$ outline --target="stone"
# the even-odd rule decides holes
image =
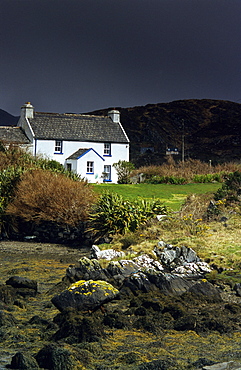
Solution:
[[[12,358],[12,359],[11,363],[9,367],[12,369],[31,370],[35,370],[39,369],[38,363],[37,362],[34,357],[24,354],[21,352],[17,352]]]
[[[68,280],[72,283],[73,283],[80,280],[107,280],[108,278],[106,275],[105,271],[100,265],[98,261],[94,259],[92,260],[86,257],[84,257],[79,260],[79,265],[78,267],[74,266],[69,266],[66,271],[66,276]]]
[[[125,254],[123,251],[117,251],[113,249],[100,250],[99,246],[93,245],[90,251],[90,258],[93,259],[98,259],[96,260],[103,259],[110,260],[121,257],[122,258],[124,258]]]
[[[145,274],[141,272],[137,272],[132,274],[124,281],[123,286],[130,288],[133,293],[137,293],[139,291],[146,293],[152,291],[154,291],[156,287],[151,283]]]
[[[39,364],[40,368],[42,368],[50,370],[72,370],[77,367],[75,366],[77,365],[74,360],[70,352],[67,350],[52,344],[48,345],[47,345],[38,352],[36,356],[37,363]]]
[[[205,297],[215,302],[219,302],[222,301],[221,295],[217,288],[215,288],[212,284],[207,281],[203,280],[200,280],[194,284],[189,288],[189,292],[196,295],[197,296],[205,298]]]
[[[17,276],[12,276],[6,281],[6,285],[10,285],[15,288],[23,288],[32,289],[36,291],[37,291],[37,282],[34,280],[29,279],[29,278]]]
[[[190,263],[186,263],[181,266],[176,267],[173,271],[172,269],[172,273],[181,274],[179,275],[194,277],[201,276],[207,273],[211,272],[211,269],[207,262],[200,262],[192,263],[194,262]]]
[[[158,289],[162,292],[169,295],[180,295],[188,291],[190,287],[194,284],[191,280],[186,279],[183,277],[176,274],[158,272],[154,270],[152,272],[151,270],[146,272],[148,278],[151,283],[155,284]]]
[[[237,296],[240,297],[241,297],[241,284],[240,283],[236,283],[234,286],[234,288],[233,288],[236,293]]]
[[[53,339],[56,341],[63,339],[67,342],[71,344],[75,343],[90,342],[98,342],[102,338],[106,336],[103,325],[103,314],[99,315],[95,312],[88,316],[78,311],[71,310],[67,310],[57,315],[54,319],[54,323],[59,326],[59,330],[53,335]]]
[[[241,364],[240,362],[230,361],[228,362],[218,363],[213,365],[207,366],[205,366],[201,369],[204,370],[241,370]]]
[[[90,311],[94,310],[98,308],[105,303],[110,301],[114,299],[118,295],[119,291],[110,284],[104,281],[98,281],[88,280],[89,281],[82,280],[78,281],[78,282],[71,284],[69,288],[57,295],[52,298],[52,302],[61,312],[69,308],[76,309],[82,311],[90,310]]]
[[[134,258],[133,260],[136,265],[141,269],[154,269],[158,271],[163,271],[164,269],[162,265],[159,261],[157,261],[150,257],[146,254],[143,254],[139,256]]]
[[[142,364],[138,366],[137,370],[167,370],[171,368],[172,367],[176,367],[176,362],[172,359],[166,358],[168,359],[155,360],[148,362]]]
[[[0,327],[5,326],[13,326],[17,324],[17,321],[14,316],[10,313],[4,310],[1,310],[0,313]]]

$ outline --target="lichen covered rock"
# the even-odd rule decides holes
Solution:
[[[70,287],[58,295],[57,295],[52,298],[52,302],[61,312],[68,308],[73,308],[82,311],[90,310],[94,310],[99,307],[103,304],[114,299],[118,295],[119,291],[110,284],[104,281],[95,281],[91,280],[85,281],[86,280],[81,280],[77,282],[70,285]]]

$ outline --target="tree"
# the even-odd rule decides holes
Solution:
[[[113,164],[113,167],[116,169],[118,177],[118,183],[121,184],[126,184],[130,182],[130,180],[129,176],[131,172],[134,168],[134,164],[130,162],[122,160],[121,160],[118,162]]]

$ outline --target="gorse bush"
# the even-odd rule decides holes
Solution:
[[[106,235],[124,234],[128,231],[133,232],[155,214],[166,213],[167,211],[166,207],[162,205],[159,200],[148,201],[146,200],[137,200],[133,202],[126,200],[121,196],[115,193],[105,192],[100,197],[98,201],[93,208],[89,216],[89,226],[88,231],[91,231],[97,239]]]
[[[241,201],[241,173],[240,171],[236,171],[233,173],[231,173],[225,177],[225,181],[221,188],[214,194],[214,199],[217,201],[225,198],[226,204],[229,205],[233,203],[233,202],[237,202],[240,203]]]
[[[36,223],[43,221],[52,221],[58,224],[67,224],[71,226],[77,226],[82,221],[86,221],[89,210],[95,199],[95,195],[91,186],[84,181],[74,181],[59,173],[53,173],[49,171],[37,170],[27,171],[22,179],[18,184],[13,201],[9,203],[6,210],[6,214],[15,217],[19,217],[27,221],[32,221]]]

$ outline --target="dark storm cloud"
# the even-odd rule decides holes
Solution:
[[[1,50],[0,67],[1,75],[0,108],[18,115],[20,106],[29,99],[38,111],[81,112],[112,106],[129,106],[191,98],[211,98],[237,101],[241,99],[240,87],[241,83],[240,71],[241,53],[240,43],[241,29],[241,0],[69,0],[0,0],[0,42]]]

